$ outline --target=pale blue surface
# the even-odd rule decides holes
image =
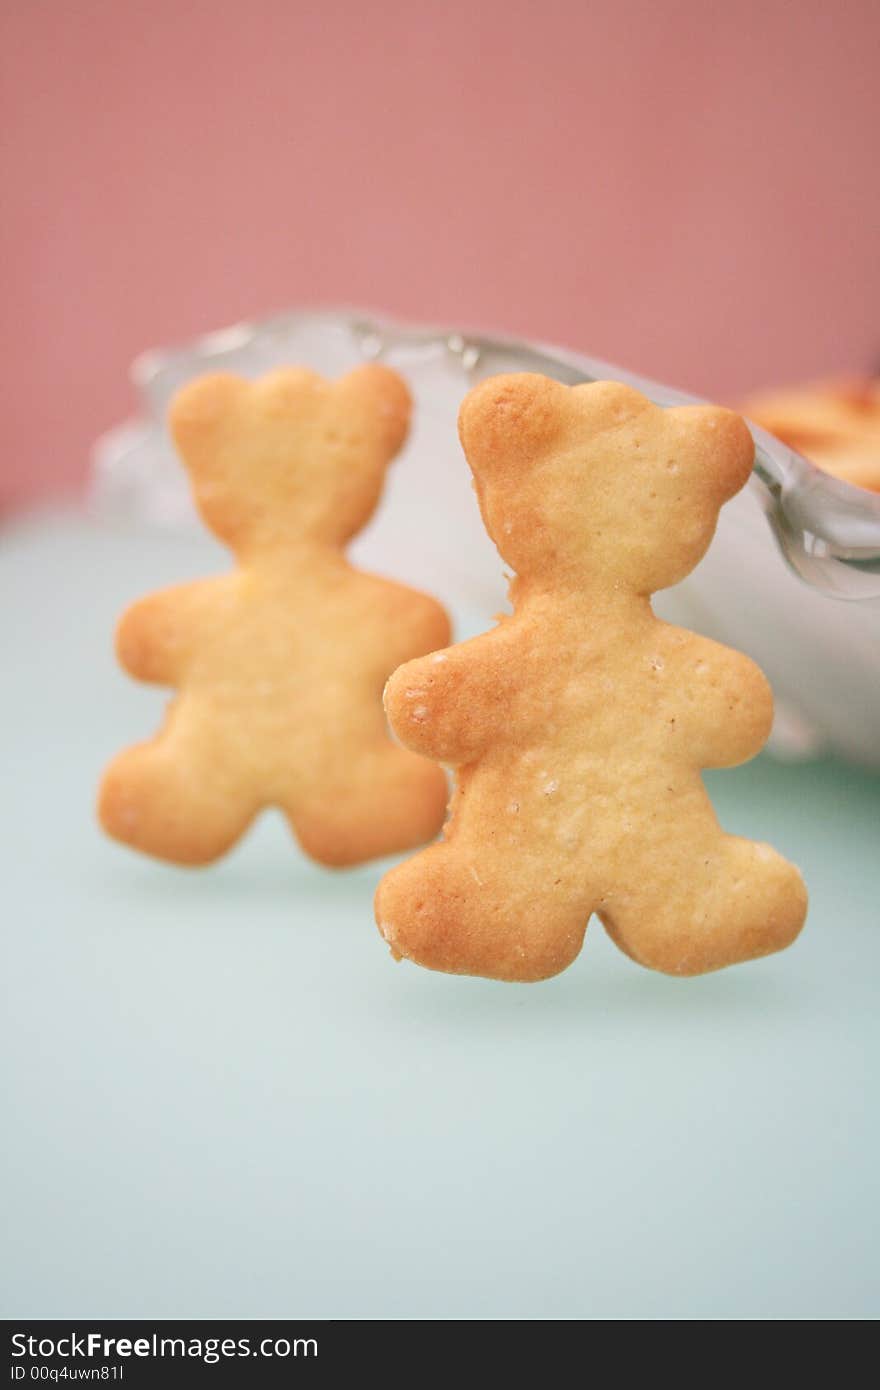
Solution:
[[[143,860],[101,838],[91,815],[96,778],[113,750],[151,731],[161,696],[128,683],[113,667],[109,631],[122,604],[146,589],[204,569],[206,550],[60,518],[21,525],[0,536],[3,923],[6,985],[3,1316],[209,1316],[711,1318],[870,1318],[880,1313],[877,1211],[880,1134],[876,1110],[880,949],[880,780],[834,762],[787,768],[765,760],[709,779],[726,826],[769,839],[803,866],[813,898],[803,938],[784,956],[681,983],[641,970],[618,953],[594,923],[576,965],[556,980],[531,988],[445,977],[392,963],[372,924],[371,897],[379,867],[334,876],[302,863],[279,818],[270,817],[216,870],[186,873]]]

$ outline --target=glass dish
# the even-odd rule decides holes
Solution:
[[[552,347],[434,327],[402,325],[351,311],[294,311],[204,336],[181,348],[148,352],[135,361],[132,374],[143,401],[143,415],[105,434],[95,445],[90,501],[97,515],[154,525],[197,527],[185,477],[164,428],[168,400],[182,383],[208,370],[231,370],[252,377],[283,364],[302,363],[333,377],[366,360],[386,360],[407,378],[415,399],[412,433],[403,455],[390,472],[385,501],[373,523],[352,548],[356,562],[435,592],[451,607],[461,633],[485,628],[506,602],[502,565],[482,526],[455,431],[460,400],[473,383],[500,372],[533,370],[569,383],[609,378],[629,382],[664,407],[697,399],[598,360]],[[880,766],[880,497],[831,477],[755,426],[756,462],[750,485],[724,509],[710,551],[692,575],[654,601],[658,613],[746,651],[764,667],[777,693],[777,716],[771,748],[795,756],[828,747],[854,760]]]

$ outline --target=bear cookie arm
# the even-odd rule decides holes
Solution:
[[[385,366],[367,365],[332,383],[303,369],[281,369],[254,383],[225,374],[200,378],[179,392],[171,406],[171,428],[204,523],[232,550],[236,563],[230,573],[155,593],[133,604],[120,620],[116,640],[119,663],[137,679],[176,688],[158,736],[122,752],[103,775],[98,815],[109,835],[146,853],[185,865],[207,864],[229,850],[263,807],[280,807],[307,854],[330,866],[353,864],[425,843],[440,830],[448,795],[443,769],[390,740],[381,701],[382,687],[396,665],[449,642],[449,618],[434,599],[351,567],[344,546],[366,523],[378,504],[387,468],[406,438],[410,412],[409,392],[400,377]]]
[[[514,614],[477,639],[407,663],[389,681],[384,698],[390,724],[405,747],[454,767],[455,787],[443,839],[386,873],[376,893],[376,921],[393,954],[437,970],[523,982],[546,978],[564,969],[579,954],[589,918],[595,912],[618,947],[642,965],[677,976],[695,975],[777,951],[797,937],[807,910],[801,874],[770,847],[722,832],[703,784],[701,768],[734,766],[758,753],[771,729],[772,697],[764,676],[748,657],[654,617],[649,595],[685,577],[709,547],[721,505],[745,485],[755,450],[746,424],[732,412],[707,406],[662,410],[629,387],[610,382],[568,387],[534,374],[487,380],[467,395],[460,414],[460,433],[487,531],[516,576],[510,588]]]

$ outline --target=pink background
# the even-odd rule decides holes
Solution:
[[[2,0],[2,243],[4,447],[0,461],[0,498],[8,502],[81,483],[92,438],[131,410],[127,364],[139,350],[295,304],[350,304],[408,316],[527,334],[591,352],[708,395],[729,400],[757,385],[875,364],[880,354],[880,178],[878,172],[880,9],[874,0],[781,0],[584,3],[577,0],[436,0],[312,0]]]

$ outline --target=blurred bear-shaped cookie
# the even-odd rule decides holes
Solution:
[[[190,865],[210,862],[230,849],[262,807],[281,807],[306,853],[327,865],[348,865],[424,843],[441,827],[446,801],[446,779],[440,767],[390,742],[381,701],[382,685],[396,665],[450,640],[447,614],[432,598],[354,569],[344,555],[346,543],[365,525],[379,501],[387,466],[401,447],[408,429],[410,398],[403,380],[389,368],[370,364],[332,383],[305,369],[282,369],[254,383],[226,374],[206,376],[180,390],[169,414],[173,436],[190,475],[196,503],[207,526],[232,549],[237,565],[229,574],[161,591],[136,603],[123,615],[116,637],[121,664],[137,679],[178,688],[159,736],[122,752],[109,766],[100,789],[99,816],[109,834],[148,854]]]

